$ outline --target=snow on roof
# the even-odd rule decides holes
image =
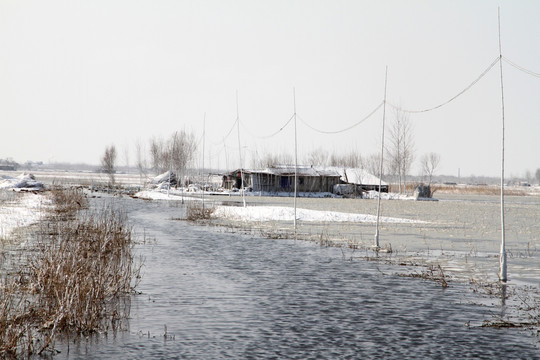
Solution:
[[[298,165],[298,176],[311,176],[316,177],[320,176],[331,177],[339,177],[343,182],[348,183],[362,185],[379,185],[379,178],[376,176],[371,174],[364,169],[360,168],[348,168]],[[265,169],[242,169],[243,174],[267,174],[279,176],[292,176],[295,172],[295,165],[272,165]],[[388,186],[388,182],[381,181],[381,185]],[[238,173],[241,169],[237,169],[232,173]]]
[[[379,185],[379,178],[376,176],[371,174],[364,169],[360,168],[346,168],[334,167],[308,166],[303,165],[298,167],[298,175],[303,176],[323,176],[332,177],[339,176],[343,182],[348,183],[362,185]],[[263,170],[246,170],[246,172],[255,173],[265,173],[275,175],[292,175],[295,171],[294,165],[275,165]],[[382,181],[380,185],[388,185],[387,182]]]
[[[340,173],[343,181],[350,183],[366,185],[379,185],[379,177],[376,176],[369,173],[364,169],[360,168],[344,168]],[[381,180],[381,185],[387,185],[389,184]]]
[[[246,174],[267,174],[279,176],[291,176],[295,174],[295,165],[274,165],[264,169],[243,169],[242,171]],[[305,176],[317,177],[321,176],[330,177],[341,177],[340,173],[332,169],[324,168],[320,167],[316,167],[305,165],[298,165],[297,170],[298,176]],[[239,169],[234,172],[240,172]]]

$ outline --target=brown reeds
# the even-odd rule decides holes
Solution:
[[[51,199],[54,205],[53,211],[58,215],[63,214],[68,214],[72,216],[76,214],[78,210],[88,208],[88,201],[81,187],[73,187],[67,188],[55,186],[50,191]]]
[[[82,192],[78,190],[63,192],[57,189],[52,195],[56,214],[36,229],[33,249],[39,249],[27,257],[27,264],[20,263],[20,268],[1,279],[0,309],[0,358],[17,358],[54,349],[54,341],[58,334],[71,335],[85,335],[117,329],[129,313],[129,294],[133,291],[139,268],[135,264],[132,252],[133,245],[131,228],[127,224],[126,215],[110,207],[95,210],[77,211],[85,206],[86,200]]]
[[[442,194],[451,194],[474,195],[500,195],[500,186],[496,185],[447,185],[441,184],[439,185],[433,185],[433,192],[437,191]],[[528,193],[525,188],[512,187],[514,188],[505,188],[504,194],[510,196],[526,196]]]
[[[214,207],[208,206],[209,205],[203,206],[203,204],[194,201],[187,203],[186,210],[187,213],[186,218],[190,221],[194,221],[209,220],[214,212],[215,211]]]

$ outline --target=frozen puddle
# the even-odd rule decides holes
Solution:
[[[290,221],[294,219],[294,208],[289,207],[269,206],[241,207],[217,206],[214,212],[214,216],[233,220],[258,222],[263,221]],[[359,222],[372,223],[376,222],[377,217],[374,215],[347,213],[331,211],[322,211],[297,208],[296,216],[298,220],[309,222]],[[427,223],[423,221],[400,218],[388,217],[380,217],[380,222],[395,223]]]

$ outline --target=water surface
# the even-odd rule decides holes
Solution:
[[[337,359],[470,358],[540,358],[540,352],[529,332],[513,329],[478,328],[484,319],[491,319],[499,308],[472,304],[471,294],[461,285],[453,284],[446,290],[434,282],[395,276],[390,266],[381,263],[344,259],[340,248],[322,248],[315,244],[300,241],[263,239],[231,233],[218,232],[174,219],[181,216],[182,208],[173,203],[148,202],[126,199],[115,201],[129,210],[129,215],[138,232],[157,240],[138,247],[145,257],[144,276],[138,289],[142,294],[132,296],[128,331],[71,343],[56,344],[62,352],[59,356],[71,359],[86,358],[128,359],[139,358],[185,358],[192,359],[247,358]]]

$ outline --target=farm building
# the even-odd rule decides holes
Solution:
[[[298,181],[297,192],[323,192],[336,193],[342,195],[360,194],[364,191],[374,190],[378,190],[379,182],[378,178],[368,173],[362,169],[346,169],[334,167],[329,168],[309,166],[298,166],[297,170],[298,174]],[[275,192],[294,192],[294,187],[295,169],[294,165],[275,165],[262,170],[239,169],[223,176],[222,187],[229,190],[242,188],[242,174],[243,176],[243,187],[252,189],[252,191]],[[388,192],[388,184],[382,181],[381,192]]]
[[[230,190],[234,188],[240,188],[242,183],[241,179],[243,173],[244,187],[250,188],[254,191],[273,192],[294,192],[295,167],[287,165],[275,165],[262,170],[236,170],[229,174],[223,176],[223,187]],[[340,174],[332,170],[319,169],[309,166],[298,166],[297,171],[298,181],[297,192],[328,192],[332,193],[335,185],[340,183]]]

